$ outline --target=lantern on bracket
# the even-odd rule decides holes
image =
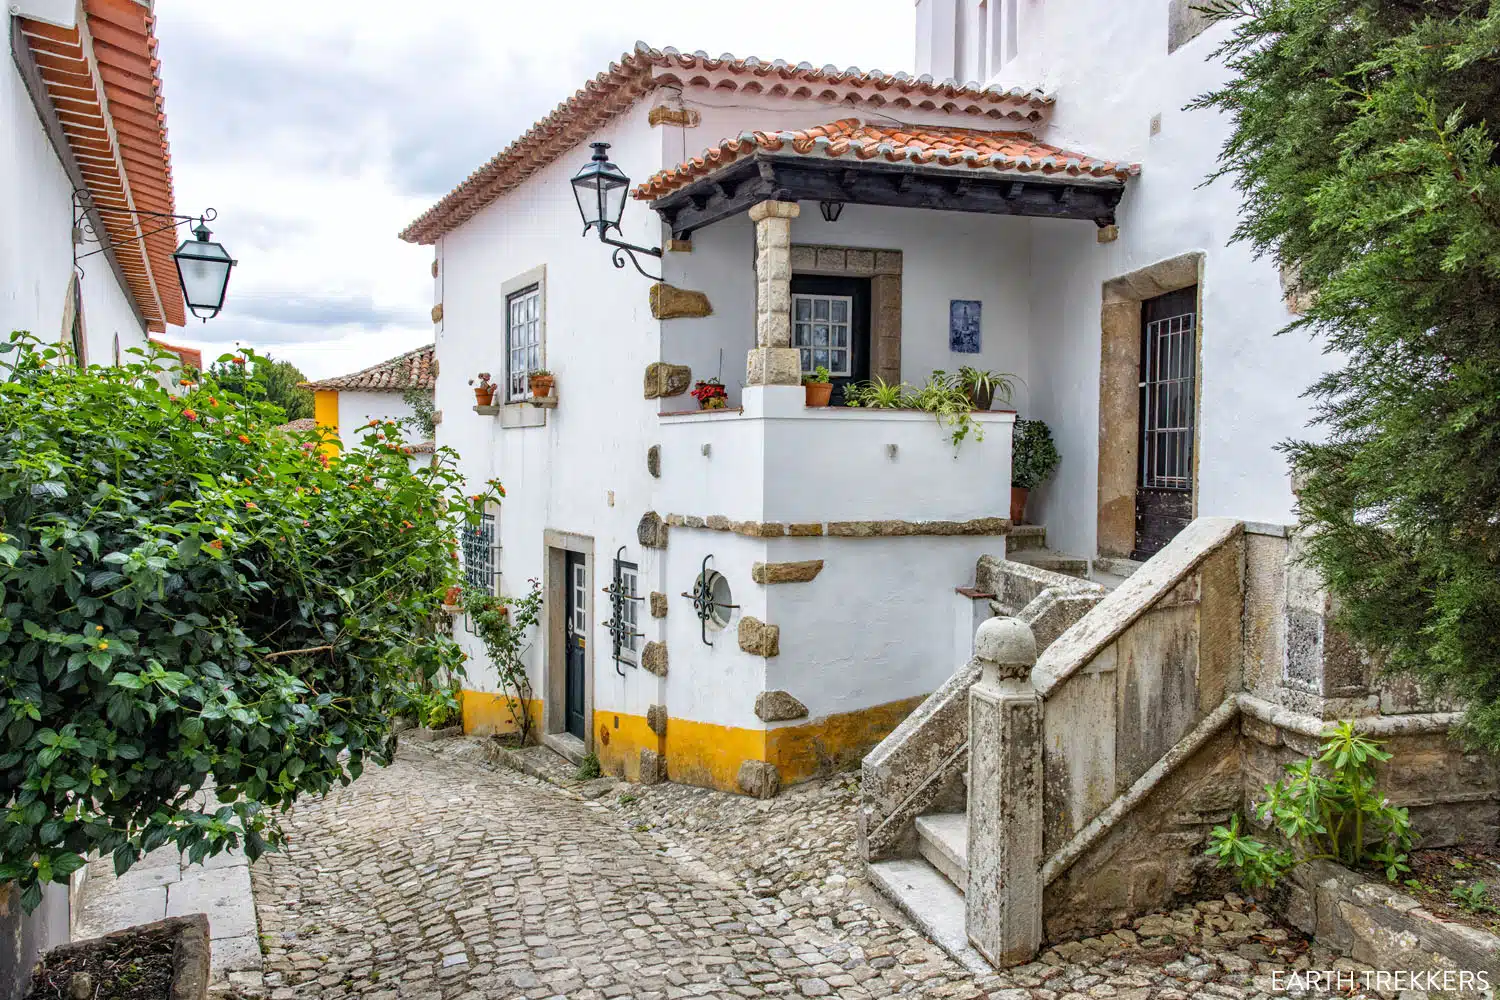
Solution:
[[[638,252],[659,258],[663,257],[663,249],[637,246],[612,239],[609,234],[611,230],[618,231],[630,184],[630,178],[608,159],[609,142],[590,143],[594,151],[591,160],[573,177],[571,182],[579,211],[584,223],[584,236],[592,229],[597,230],[600,241],[615,248],[612,260],[616,268],[624,268],[626,254],[639,273],[655,282],[663,279],[644,271],[635,256]]]

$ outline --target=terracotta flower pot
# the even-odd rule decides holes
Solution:
[[[476,387],[474,390],[477,405],[482,406],[487,406],[492,405],[494,396],[494,388],[480,388]]]
[[[829,403],[833,386],[831,382],[809,382],[804,383],[806,407],[826,407]]]
[[[529,387],[534,397],[545,398],[551,395],[554,384],[554,377],[550,375],[530,375],[529,380]]]
[[[1011,507],[1010,516],[1012,523],[1017,525],[1025,523],[1025,514],[1027,501],[1030,489],[1013,486],[1011,493]]]

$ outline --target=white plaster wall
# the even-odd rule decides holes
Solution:
[[[15,330],[27,330],[54,343],[63,338],[63,319],[73,265],[71,184],[48,138],[13,60],[6,57],[0,67],[0,216],[0,338]],[[111,365],[115,335],[119,334],[121,351],[146,345],[146,335],[134,312],[127,292],[122,289],[102,254],[83,260],[82,297],[88,362]],[[87,243],[80,252],[96,249]]]
[[[340,434],[345,443],[351,445],[358,442],[362,427],[372,419],[401,421],[413,417],[412,408],[404,402],[400,392],[377,392],[340,390],[338,394],[338,415]],[[407,443],[415,443],[422,439],[420,431],[414,428],[405,428],[402,433]]]
[[[646,470],[646,449],[656,441],[656,402],[641,397],[644,366],[661,358],[660,325],[649,315],[648,282],[632,269],[616,270],[606,247],[579,235],[581,225],[568,181],[590,155],[582,143],[441,240],[436,290],[445,312],[436,336],[440,366],[435,405],[444,413],[437,440],[461,453],[461,469],[472,484],[498,476],[510,493],[500,512],[502,586],[509,593],[523,593],[529,578],[543,579],[545,528],[592,537],[595,580],[591,611],[595,707],[641,715],[658,699],[655,677],[633,667],[620,679],[608,654],[607,606],[598,590],[607,583],[616,549],[626,544],[625,559],[639,563],[643,588],[652,588],[663,575],[659,552],[640,549],[635,525],[651,505],[651,480]],[[500,417],[476,415],[469,379],[484,370],[503,382],[505,305],[502,283],[544,265],[546,269],[544,364],[556,374],[559,405],[551,410],[524,409],[526,419],[546,418],[543,427],[502,427]],[[630,177],[643,178],[661,166],[661,136],[646,124],[647,105],[643,103],[602,130],[596,138],[613,143],[610,156]],[[626,209],[623,240],[659,246],[662,235],[655,215],[633,201]],[[470,688],[494,691],[496,678],[477,643],[460,628],[459,637],[471,655]],[[528,656],[539,697],[543,692],[541,636]]]
[[[1310,409],[1300,393],[1333,363],[1304,334],[1275,335],[1292,318],[1284,305],[1274,265],[1254,259],[1246,245],[1230,245],[1240,198],[1227,179],[1202,187],[1228,134],[1228,122],[1213,112],[1183,110],[1186,103],[1226,78],[1222,66],[1206,60],[1227,29],[1214,27],[1169,55],[1167,51],[1167,2],[1121,3],[1116,0],[1021,0],[1019,57],[999,76],[1007,84],[1039,85],[1056,94],[1057,104],[1043,139],[1065,147],[1143,164],[1118,211],[1119,241],[1098,246],[1092,224],[1032,219],[1032,360],[1030,401],[1021,414],[1048,420],[1064,458],[1056,478],[1037,493],[1034,519],[1047,525],[1050,547],[1087,555],[1096,552],[1098,404],[1101,285],[1113,277],[1192,251],[1206,253],[1202,285],[1198,513],[1276,522],[1290,521],[1293,503],[1285,462],[1274,446],[1287,437],[1307,435]],[[1160,134],[1151,135],[1151,118],[1161,115]]]

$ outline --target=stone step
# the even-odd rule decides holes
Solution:
[[[1099,557],[1093,560],[1092,568],[1088,578],[1101,585],[1109,592],[1115,589],[1141,567],[1143,563],[1125,558]]]
[[[918,817],[915,822],[919,853],[962,892],[967,883],[967,817],[965,813],[934,813]]]
[[[900,859],[868,864],[867,870],[871,883],[915,923],[918,929],[968,970],[976,974],[991,974],[994,970],[970,944],[967,937],[965,899],[956,886],[923,859]]]
[[[1013,525],[1007,538],[1006,545],[1007,553],[1044,548],[1046,543],[1046,530],[1044,526],[1038,525]]]
[[[1060,553],[1044,548],[1034,548],[1012,553],[1008,551],[1007,559],[1065,575],[1083,579],[1089,579],[1089,559]]]

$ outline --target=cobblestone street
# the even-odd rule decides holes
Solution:
[[[1079,997],[1179,998],[1191,995],[1238,998],[1267,993],[1274,970],[1336,967],[1236,898],[1156,916],[1101,939],[1065,945],[1008,974],[974,977],[909,927],[858,878],[852,778],[837,778],[793,788],[769,803],[673,785],[639,787],[603,780],[565,788],[485,763],[476,739],[406,747],[390,769],[372,768],[352,786],[301,804],[287,822],[288,848],[257,863],[252,871],[270,994],[276,1000],[310,997],[431,998],[878,996],[995,997],[1005,1000],[1075,1000]]]

